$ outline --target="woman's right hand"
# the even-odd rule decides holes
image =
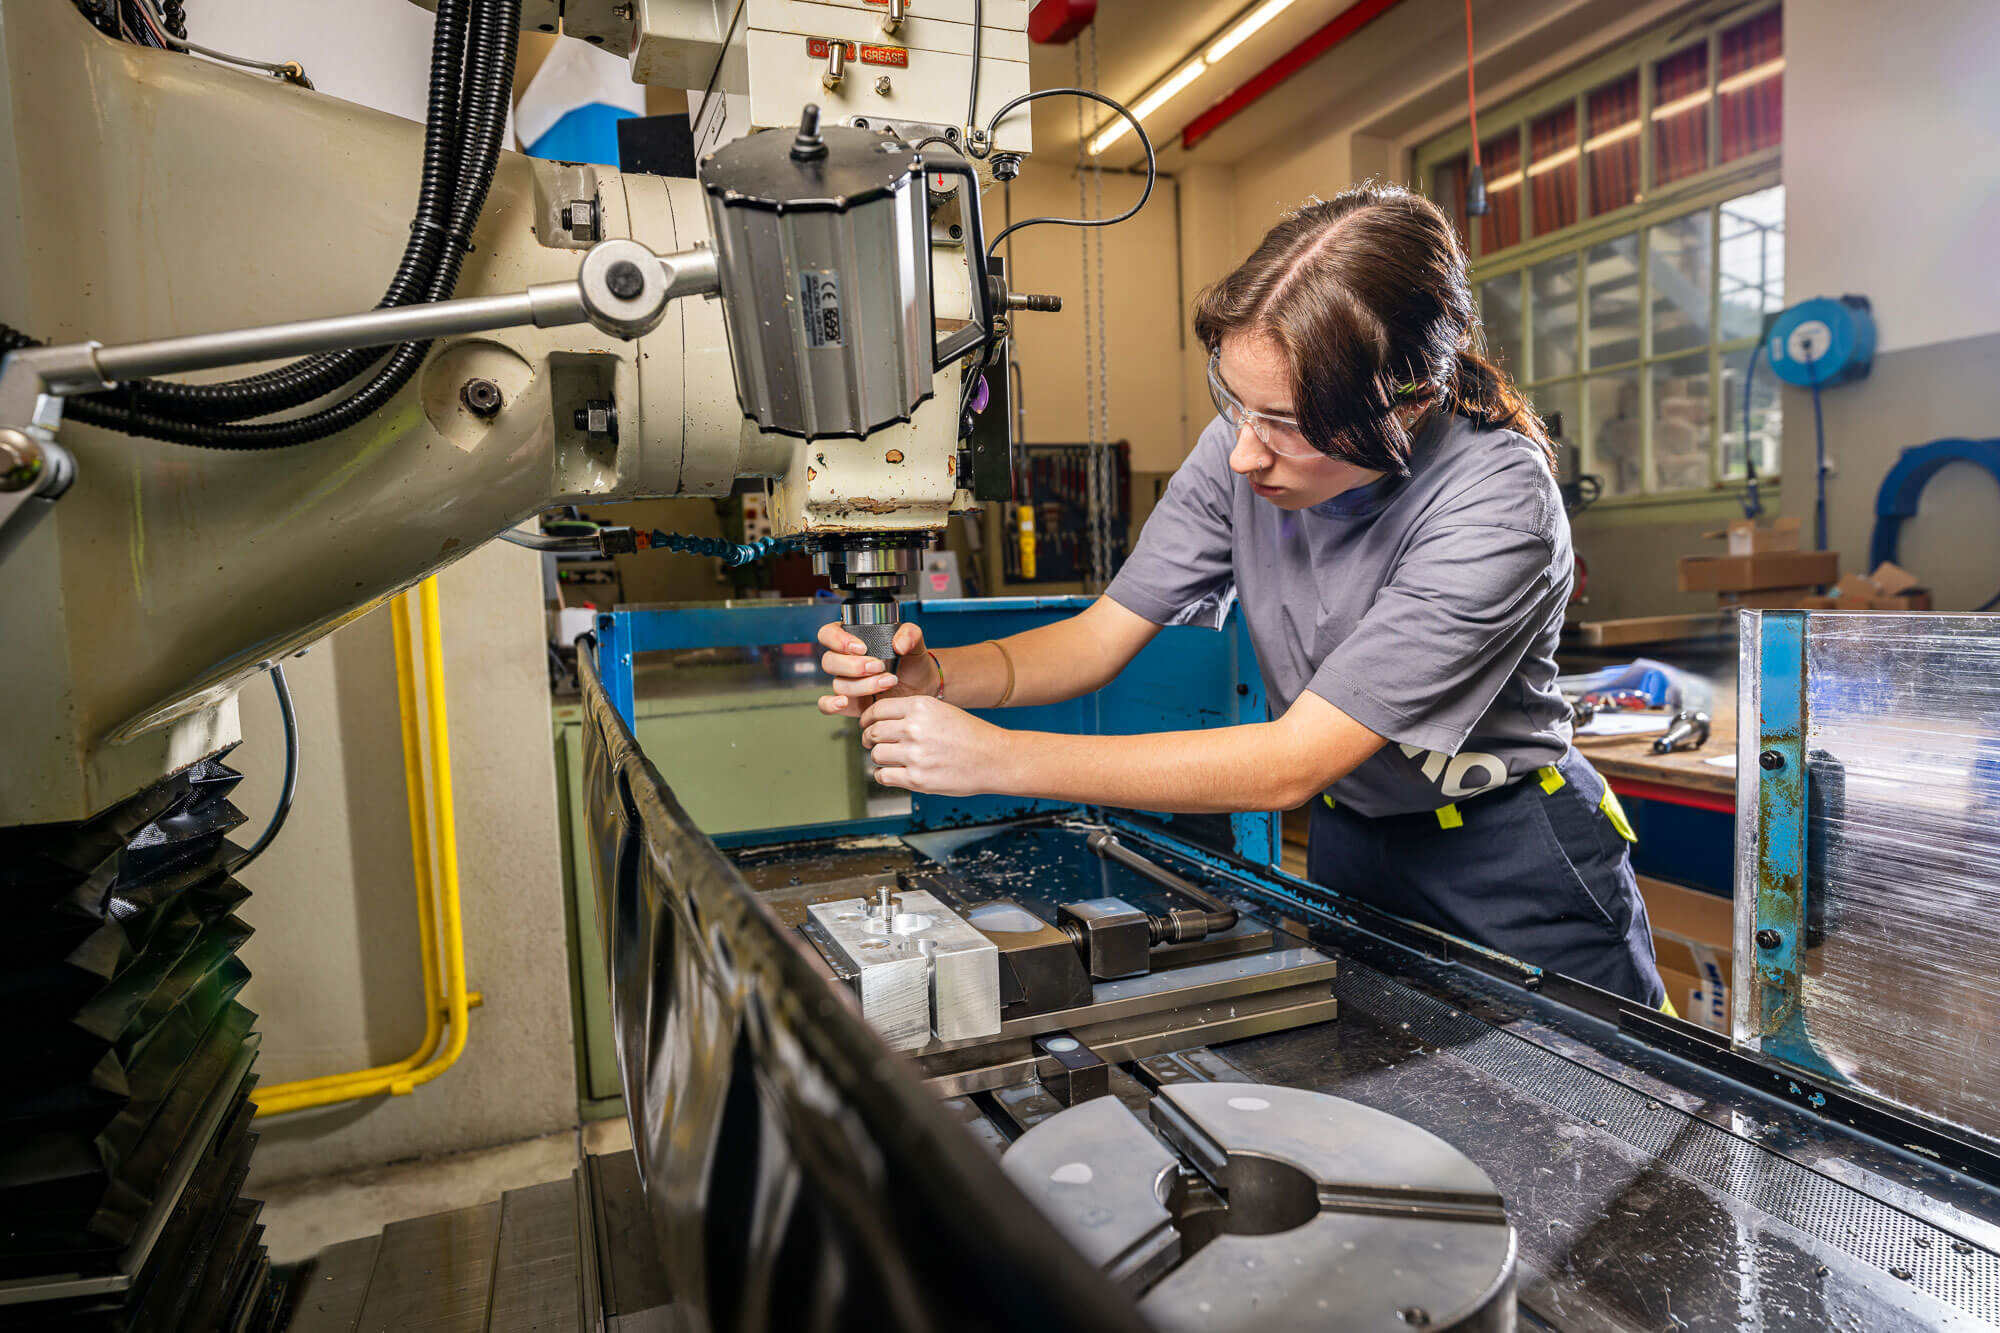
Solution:
[[[880,659],[867,656],[865,646],[838,621],[822,626],[817,641],[828,650],[822,656],[822,667],[833,680],[833,694],[820,697],[817,704],[823,713],[856,717],[876,698],[938,695],[941,683],[938,670],[925,646],[921,628],[912,622],[902,625],[891,640],[899,659],[898,672],[890,674]]]

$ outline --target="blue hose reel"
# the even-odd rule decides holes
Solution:
[[[1869,301],[1863,296],[1848,295],[1838,298],[1818,297],[1788,308],[1775,318],[1765,339],[1766,357],[1778,379],[1798,387],[1821,388],[1846,383],[1868,375],[1877,339]]]

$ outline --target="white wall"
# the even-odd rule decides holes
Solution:
[[[1870,296],[1883,353],[2000,331],[2000,171],[1994,167],[1994,146],[2000,139],[2000,7],[1990,0],[1930,0],[1912,7],[1872,0],[1794,0],[1786,6],[1784,104],[1788,303],[1852,291]]]
[[[1862,570],[1867,564],[1877,490],[1903,449],[1944,437],[2000,437],[2000,260],[2000,172],[1992,163],[2000,135],[2000,7],[1987,0],[1930,0],[1919,6],[1883,5],[1870,0],[1791,0],[1785,10],[1784,171],[1787,196],[1787,303],[1851,292],[1869,297],[1878,329],[1877,363],[1868,379],[1822,392],[1827,456],[1835,469],[1827,480],[1828,546],[1841,552],[1846,569]],[[2000,491],[1988,472],[1956,464],[1925,490],[1917,517],[1904,523],[1898,561],[1932,586],[1939,610],[1970,610],[2000,590]],[[1815,442],[1811,396],[1805,390],[1785,390],[1784,509],[1812,523]]]
[[[252,1182],[326,1173],[527,1137],[575,1122],[576,1102],[539,568],[533,554],[497,542],[474,553],[439,576],[469,980],[486,998],[472,1013],[468,1052],[454,1068],[412,1093],[262,1120]],[[265,1085],[399,1060],[419,1043],[424,1023],[398,709],[388,619],[380,612],[348,626],[290,665],[304,745],[297,804],[282,835],[243,878],[254,893],[238,912],[257,932],[241,952],[253,975],[243,1001],[260,1015],[259,1075]],[[269,60],[299,59],[321,92],[420,120],[424,110],[432,14],[406,0],[205,0],[189,7],[192,40]],[[283,763],[280,727],[270,690],[260,680],[242,699],[243,742],[229,761],[247,775],[236,796],[252,837],[275,803]]]

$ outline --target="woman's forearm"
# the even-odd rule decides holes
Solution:
[[[996,707],[1004,697],[1008,706],[1029,706],[1059,702],[1098,690],[1110,681],[1152,637],[1158,627],[1102,597],[1078,615],[998,640],[935,651],[944,676],[944,700],[962,708],[981,709]]]
[[[1198,731],[1125,736],[1081,736],[1034,732],[1009,733],[1006,759],[1000,766],[1001,794],[1182,813],[1269,811],[1295,808],[1356,768],[1384,744],[1382,738],[1323,701],[1308,695],[1309,705],[1273,722]]]

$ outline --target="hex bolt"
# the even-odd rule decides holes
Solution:
[[[593,400],[587,401],[575,410],[573,420],[575,429],[585,434],[593,441],[603,441],[616,442],[618,437],[618,424],[615,403],[611,400]]]
[[[598,239],[598,211],[595,199],[580,199],[567,202],[563,209],[563,220],[566,227],[576,239],[594,241]]]
[[[645,289],[644,275],[636,264],[628,260],[621,260],[608,268],[605,274],[606,287],[614,297],[623,300],[632,300],[641,295]]]
[[[1775,772],[1785,768],[1785,758],[1781,753],[1775,750],[1765,750],[1759,756],[1760,767],[1766,771]]]
[[[490,380],[476,377],[466,380],[461,389],[460,398],[465,407],[474,415],[483,419],[489,419],[495,416],[504,404],[504,397],[500,389]]]
[[[1761,949],[1775,949],[1781,944],[1782,938],[1778,931],[1768,928],[1757,930],[1755,937],[1756,942]]]

